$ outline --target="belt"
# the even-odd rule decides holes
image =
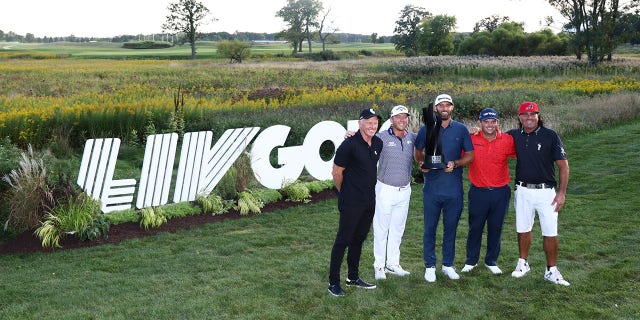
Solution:
[[[521,181],[517,181],[515,186],[519,186],[524,187],[530,189],[549,189],[554,188],[553,186],[545,183],[534,184],[526,183]]]
[[[379,180],[377,181],[385,187],[385,188],[392,189],[397,191],[401,191],[406,189],[410,187],[410,184],[405,186],[399,187],[391,185],[385,184]]]
[[[502,186],[497,186],[483,187],[479,187],[472,184],[471,185],[471,186],[477,189],[486,190],[494,190],[506,187],[506,185]]]

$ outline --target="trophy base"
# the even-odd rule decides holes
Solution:
[[[425,161],[421,167],[424,169],[443,169],[447,167],[447,164],[443,161],[443,157],[440,155],[433,155],[435,156],[430,156],[425,159]]]
[[[422,163],[424,164],[420,167],[423,169],[444,169],[448,166],[444,163]]]

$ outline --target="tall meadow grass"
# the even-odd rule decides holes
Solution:
[[[572,114],[574,110],[565,108],[595,97],[595,104],[610,95],[624,95],[640,91],[640,60],[630,58],[620,59],[593,69],[570,57],[503,58],[469,57],[421,57],[417,58],[380,58],[322,63],[302,62],[229,64],[211,61],[104,60],[42,59],[0,59],[0,135],[21,146],[32,145],[40,148],[50,142],[54,132],[66,131],[72,147],[80,147],[87,138],[106,137],[132,137],[132,132],[143,133],[151,122],[158,132],[166,132],[172,129],[170,121],[174,106],[173,98],[179,89],[184,95],[185,131],[212,130],[218,135],[228,128],[250,126],[290,125],[293,129],[290,139],[292,143],[301,143],[307,130],[321,120],[345,121],[352,119],[362,107],[380,108],[385,114],[392,105],[402,104],[419,109],[426,106],[436,94],[443,92],[452,93],[456,106],[456,117],[472,119],[484,107],[494,107],[506,116],[515,115],[515,107],[523,100],[534,100],[545,106],[558,106],[558,117]],[[616,109],[620,107],[633,118],[638,112],[637,99],[628,98],[622,106],[607,106]]]

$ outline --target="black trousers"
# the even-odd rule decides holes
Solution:
[[[338,230],[336,236],[331,253],[331,258],[329,276],[329,281],[331,285],[340,284],[340,270],[345,251],[348,247],[347,259],[348,271],[348,278],[355,281],[359,276],[359,264],[363,243],[370,229],[375,211],[375,201],[365,206],[342,206],[340,209],[340,214]]]

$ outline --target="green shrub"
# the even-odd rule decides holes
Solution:
[[[286,201],[304,202],[305,203],[309,202],[311,197],[310,192],[306,185],[298,181],[291,183],[287,183],[280,191],[286,197]]]
[[[163,207],[147,207],[140,210],[139,213],[140,226],[146,230],[150,227],[155,228],[159,227],[167,221],[167,219],[162,208]]]
[[[35,232],[36,236],[41,239],[43,247],[60,247],[60,241],[68,234],[78,234],[82,240],[82,232],[90,232],[84,228],[93,223],[95,218],[100,214],[100,202],[93,199],[85,193],[81,193],[77,198],[68,198],[68,202],[54,207],[50,212],[46,214],[44,220]]]
[[[236,180],[237,174],[237,170],[235,166],[231,166],[215,187],[213,193],[218,195],[224,199],[234,199],[237,197]]]
[[[265,205],[259,200],[255,198],[251,190],[247,189],[247,190],[240,192],[238,198],[237,205],[233,208],[239,211],[240,215],[247,215],[250,213],[254,213],[256,214],[261,212],[261,208]]]
[[[19,161],[22,150],[10,142],[10,138],[6,137],[1,139],[0,140],[0,175],[4,176],[9,173],[19,165]]]
[[[113,225],[128,222],[134,222],[139,221],[139,213],[133,208],[129,209],[109,212],[108,214],[104,214],[104,218],[108,221]]]
[[[305,59],[315,61],[323,61],[340,60],[340,56],[332,51],[333,50],[325,50],[325,51],[309,53],[297,54],[300,56],[304,58]]]
[[[159,49],[168,48],[172,47],[172,44],[168,42],[162,41],[130,41],[123,44],[121,48],[130,49]]]
[[[251,163],[248,152],[243,152],[238,158],[233,165],[235,167],[236,175],[236,191],[241,192],[250,187],[256,184],[256,179],[255,179],[253,171],[251,167]]]
[[[94,218],[100,214],[100,209],[101,207],[100,202],[95,200],[85,193],[81,193],[76,199],[68,199],[67,203],[57,206],[51,210],[51,213],[59,218],[61,222],[62,231],[67,232],[78,232],[85,226],[91,222]]]
[[[273,189],[261,188],[259,189],[253,190],[252,192],[255,198],[266,205],[267,204],[279,201],[283,198],[282,194],[277,190]]]
[[[223,40],[216,44],[217,53],[222,56],[229,59],[231,63],[235,62],[240,63],[245,59],[251,56],[250,43],[237,40]]]
[[[333,180],[316,180],[312,181],[306,182],[304,184],[308,189],[311,193],[318,193],[327,189],[331,189],[335,187]]]
[[[104,216],[100,215],[94,219],[94,220],[87,224],[82,228],[78,234],[78,238],[82,241],[91,241],[96,239],[102,236],[105,241],[108,237],[108,232],[110,228],[110,222]]]
[[[222,214],[227,212],[231,206],[224,200],[218,195],[214,194],[204,195],[201,194],[196,197],[196,201],[201,207],[203,213],[210,213],[213,215],[217,215]]]
[[[200,207],[196,206],[191,202],[180,202],[178,203],[170,203],[162,206],[165,215],[167,219],[183,217],[198,215],[202,213]]]

